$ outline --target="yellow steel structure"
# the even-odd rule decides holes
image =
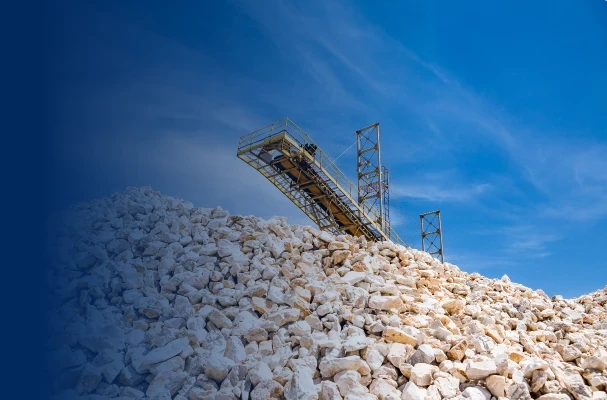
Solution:
[[[241,137],[238,146],[238,157],[261,173],[322,229],[337,233],[345,233],[355,236],[364,236],[368,239],[376,241],[390,240],[400,244],[405,244],[389,226],[382,230],[380,211],[364,202],[360,204],[356,201],[358,190],[306,133],[289,119],[285,118]]]

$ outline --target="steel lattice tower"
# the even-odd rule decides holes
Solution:
[[[444,263],[444,256],[442,234],[442,227],[440,214],[440,210],[431,212],[420,215],[420,225],[421,233],[422,251],[426,251],[432,255],[438,255],[442,263]]]
[[[390,232],[389,215],[388,174],[387,170],[381,166],[380,135],[379,123],[376,123],[356,131],[357,137],[357,169],[358,191],[358,202],[364,209],[369,210],[373,209],[379,210],[378,219],[375,221],[383,232]]]

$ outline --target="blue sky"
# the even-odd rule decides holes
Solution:
[[[354,141],[354,130],[375,122],[381,123],[383,164],[390,169],[392,188],[392,224],[412,247],[420,247],[418,214],[440,208],[443,219],[446,259],[464,270],[497,278],[507,273],[515,282],[571,298],[607,285],[607,264],[603,256],[607,235],[607,1],[462,2],[432,1],[260,1],[179,2],[168,7],[165,2],[104,1],[64,2],[62,7],[47,5],[43,29],[45,64],[47,126],[51,132],[48,148],[55,161],[49,168],[50,182],[58,188],[51,200],[54,207],[107,195],[130,186],[149,185],[165,193],[188,199],[200,206],[220,205],[235,214],[286,215],[292,223],[309,223],[304,215],[256,172],[235,157],[238,137],[287,115],[312,136],[329,155],[337,156]],[[351,149],[337,163],[350,178],[355,174],[355,154]]]

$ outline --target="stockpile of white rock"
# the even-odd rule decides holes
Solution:
[[[505,275],[500,281],[465,273],[452,265],[438,262],[425,253],[386,242],[373,243],[361,238],[333,235],[308,227],[287,225],[283,217],[265,221],[255,217],[230,216],[221,208],[203,209],[143,187],[73,207],[55,221],[50,253],[54,261],[48,279],[56,297],[49,320],[54,332],[51,350],[57,398],[222,399],[285,399],[289,400],[334,399],[426,400],[433,399],[607,399],[607,289],[570,301],[512,283]]]

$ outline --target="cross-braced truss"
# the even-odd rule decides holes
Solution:
[[[365,209],[375,209],[379,211],[376,222],[382,229],[386,229],[386,225],[385,200],[385,194],[388,189],[386,184],[388,178],[383,176],[384,169],[382,169],[380,157],[379,123],[375,123],[357,131],[357,168],[358,190],[358,203],[364,205]]]
[[[382,219],[377,209],[370,207],[367,200],[360,202],[355,201],[356,188],[316,144],[300,128],[287,118],[276,122],[240,138],[237,156],[261,173],[283,193],[322,229],[337,233],[343,232],[356,236],[364,236],[374,241],[389,240],[403,244],[398,236],[378,223]]]
[[[442,227],[440,214],[440,210],[431,212],[420,215],[420,223],[422,247],[422,251],[426,251],[430,254],[435,255],[444,263],[444,256],[442,236]]]

